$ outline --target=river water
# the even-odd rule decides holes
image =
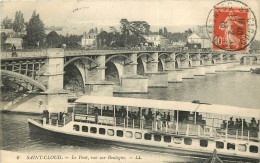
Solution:
[[[115,96],[156,99],[186,101],[199,100],[202,102],[227,105],[260,109],[260,75],[254,74],[247,72],[223,72],[199,77],[195,77],[195,79],[188,79],[183,81],[183,83],[169,83],[168,88],[149,88],[149,94],[116,94]],[[0,113],[1,121],[0,128],[1,126],[0,141],[1,149],[9,151],[12,151],[24,153],[36,153],[40,152],[55,153],[68,153],[73,154],[82,153],[87,154],[92,156],[101,154],[108,157],[108,155],[115,156],[124,156],[141,157],[140,161],[155,160],[170,162],[178,162],[195,161],[200,162],[201,158],[194,158],[186,157],[160,152],[152,152],[148,150],[138,150],[100,143],[88,142],[85,143],[69,142],[62,140],[52,140],[45,136],[29,132],[27,121],[28,115],[8,114]],[[111,162],[121,162],[116,159]],[[136,160],[132,162],[139,162]]]

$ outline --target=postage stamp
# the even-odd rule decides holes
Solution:
[[[214,6],[214,7],[210,12],[207,21],[207,31],[209,36],[213,43],[213,50],[239,51],[246,51],[246,47],[251,43],[255,36],[257,27],[256,26],[256,18],[252,10],[245,4],[239,1],[235,1],[225,1],[221,2]]]

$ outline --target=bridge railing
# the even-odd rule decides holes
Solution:
[[[21,49],[23,50],[18,50],[14,51],[8,50],[1,51],[1,59],[16,58],[21,58],[34,57],[38,57],[47,56],[47,49]]]

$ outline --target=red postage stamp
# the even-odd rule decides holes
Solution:
[[[215,7],[214,10],[214,24],[213,45],[213,50],[220,50],[218,49],[227,50],[246,50],[247,42],[247,25],[248,13],[248,9],[244,8],[237,8],[219,7]]]

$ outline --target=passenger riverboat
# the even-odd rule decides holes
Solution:
[[[237,160],[256,161],[260,161],[259,142],[260,134],[259,130],[260,110],[202,103],[198,101],[188,102],[170,101],[132,98],[92,96],[84,96],[75,101],[73,107],[68,107],[67,111],[63,113],[50,113],[46,110],[42,119],[36,120],[29,118],[28,121],[31,131],[44,131],[43,134],[52,133],[66,138],[70,137],[82,141],[87,140],[100,141],[134,148],[187,155],[193,155],[203,157],[207,157],[211,156],[213,151],[216,150],[220,158]]]

